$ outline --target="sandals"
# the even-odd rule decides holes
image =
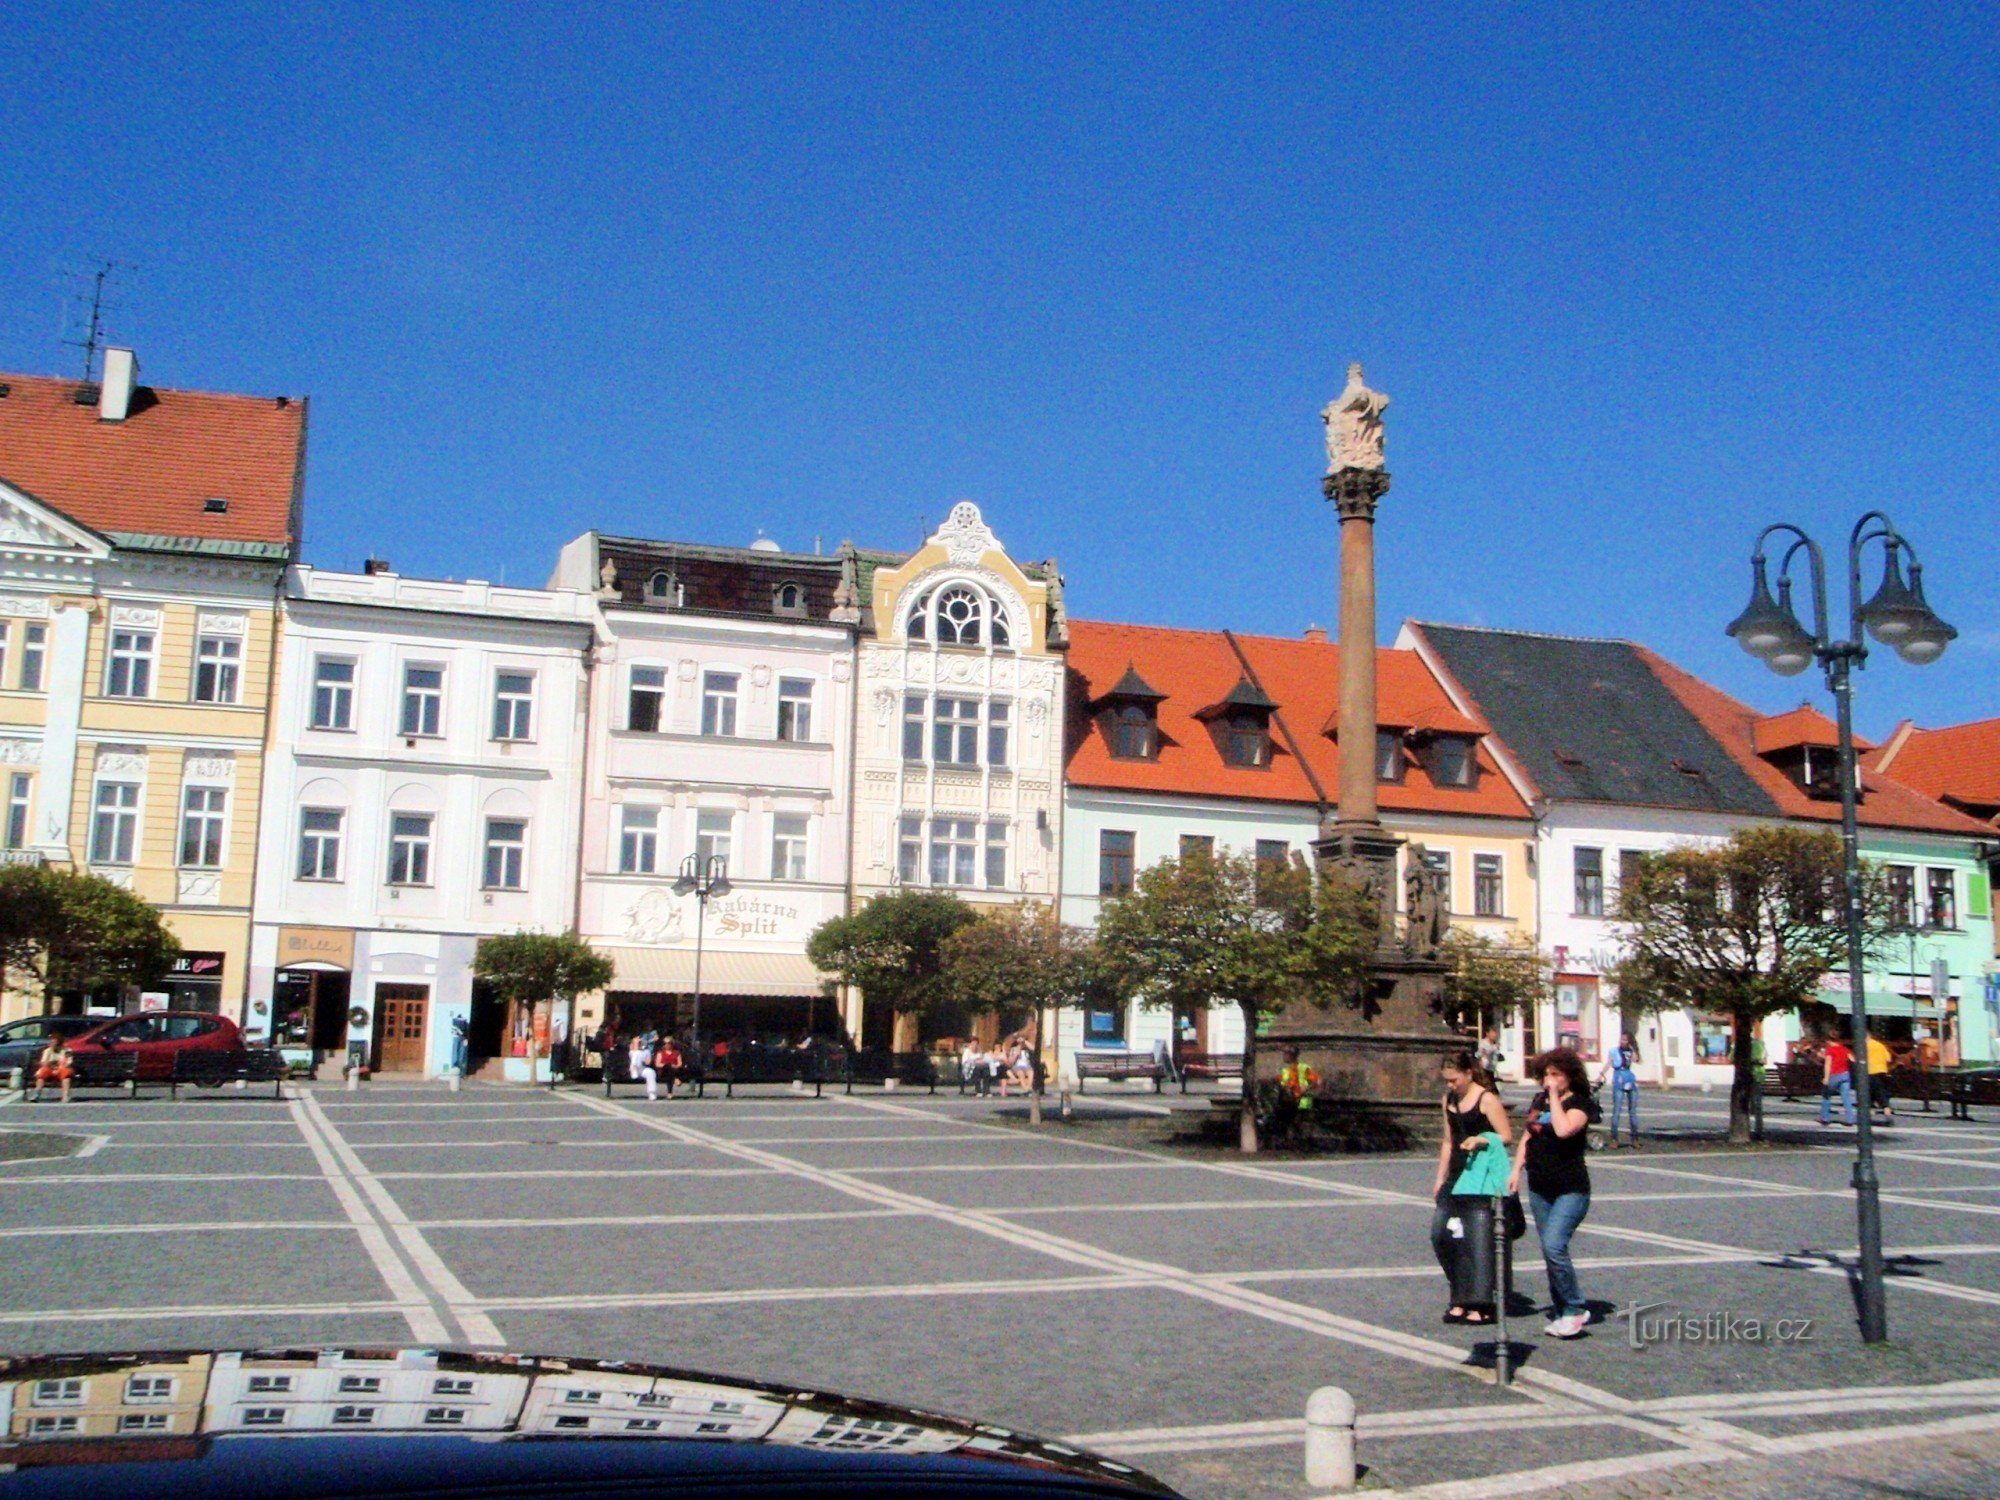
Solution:
[[[1461,1324],[1467,1321],[1467,1314],[1462,1307],[1453,1307],[1443,1314],[1441,1321],[1447,1325]]]
[[[1465,1311],[1458,1321],[1469,1326],[1483,1326],[1493,1324],[1496,1320],[1495,1315],[1483,1309],[1474,1308]]]

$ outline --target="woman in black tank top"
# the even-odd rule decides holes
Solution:
[[[1444,1123],[1433,1190],[1436,1206],[1431,1231],[1432,1248],[1451,1285],[1451,1301],[1444,1322],[1482,1324],[1493,1321],[1491,1258],[1485,1252],[1493,1236],[1492,1208],[1488,1198],[1456,1198],[1448,1191],[1467,1165],[1469,1140],[1486,1132],[1498,1136],[1503,1151],[1513,1138],[1505,1108],[1492,1089],[1490,1079],[1471,1052],[1461,1051],[1447,1058],[1441,1070],[1446,1089],[1442,1103]]]

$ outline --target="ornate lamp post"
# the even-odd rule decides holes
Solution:
[[[711,898],[727,895],[732,886],[726,874],[726,857],[712,854],[705,859],[699,854],[690,854],[683,862],[680,875],[671,889],[678,895],[695,895],[698,903],[696,957],[693,1000],[692,1046],[697,1065],[705,1066],[701,1028],[701,977],[706,905]]]
[[[1818,661],[1836,703],[1844,862],[1843,911],[1847,931],[1851,1032],[1856,1055],[1852,1067],[1857,1117],[1857,1156],[1851,1179],[1857,1198],[1861,1280],[1860,1323],[1865,1343],[1886,1340],[1878,1177],[1874,1162],[1866,1049],[1865,966],[1857,824],[1858,783],[1852,725],[1852,670],[1866,663],[1869,636],[1915,666],[1937,661],[1957,632],[1932,611],[1922,593],[1922,570],[1915,551],[1882,511],[1869,511],[1850,533],[1847,576],[1849,612],[1846,638],[1832,638],[1824,553],[1802,529],[1787,523],[1772,524],[1759,534],[1752,556],[1753,588],[1749,605],[1726,629],[1744,649],[1782,676],[1795,676]],[[1810,631],[1802,624],[1792,608],[1790,566],[1803,551],[1809,563],[1813,611]],[[1871,599],[1862,600],[1862,561],[1866,546],[1880,541],[1886,558],[1882,581]],[[1775,535],[1789,540],[1778,569],[1778,593],[1774,600],[1767,579],[1766,542]],[[1909,581],[1902,576],[1901,553],[1910,553]]]

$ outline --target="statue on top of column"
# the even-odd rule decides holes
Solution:
[[[1369,389],[1364,383],[1361,363],[1350,363],[1346,388],[1321,413],[1325,424],[1329,474],[1346,469],[1383,470],[1385,439],[1382,415],[1391,401],[1386,395]]]

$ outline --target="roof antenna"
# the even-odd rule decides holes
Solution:
[[[104,259],[98,263],[94,271],[65,271],[61,272],[75,287],[69,300],[80,309],[87,303],[88,317],[84,338],[62,338],[63,344],[84,350],[83,383],[89,384],[94,381],[98,354],[107,341],[103,323],[103,313],[118,309],[119,304],[105,302],[106,284],[117,285],[112,275],[115,269],[135,269],[130,263]]]

